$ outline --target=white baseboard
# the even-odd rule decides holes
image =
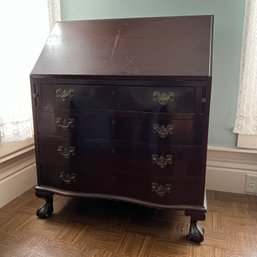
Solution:
[[[244,190],[245,178],[246,174],[253,174],[257,175],[257,151],[250,151],[239,149],[209,147],[208,152],[207,163],[206,186],[207,189],[212,190],[237,193],[246,193]],[[35,163],[34,152],[30,151],[12,160],[0,164],[0,208],[34,186],[36,183],[36,167]]]
[[[252,150],[236,149],[226,148],[210,147],[208,148],[207,163],[206,186],[207,189],[212,190],[228,192],[246,194],[244,190],[245,180],[246,173],[247,174],[257,175],[257,151]]]
[[[6,204],[34,186],[35,186],[36,182],[36,167],[35,162],[34,151],[30,149],[30,151],[15,157],[15,158],[8,160],[9,161],[0,162],[0,208]]]

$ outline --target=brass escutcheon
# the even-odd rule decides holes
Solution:
[[[66,130],[70,128],[73,128],[75,125],[74,126],[75,120],[70,118],[68,119],[62,119],[61,117],[57,117],[56,120],[56,125],[64,130]]]
[[[154,164],[155,162],[160,168],[164,168],[169,164],[170,166],[173,162],[173,156],[171,155],[161,156],[163,155],[159,156],[157,154],[153,154],[152,156],[152,160]]]
[[[208,102],[207,101],[207,99],[203,97],[202,99],[201,97],[201,102],[204,103]]]
[[[75,89],[65,89],[60,88],[56,89],[56,97],[60,99],[63,102],[65,102],[73,96],[74,90]]]
[[[163,197],[165,194],[169,194],[171,190],[171,184],[159,184],[155,182],[152,182],[151,185],[152,191],[156,193],[159,197]]]
[[[60,177],[61,181],[67,184],[72,184],[70,183],[76,182],[77,178],[77,174],[75,173],[71,173],[71,174],[63,172],[60,172],[59,179]]]
[[[168,124],[165,128],[165,125],[160,125],[162,126],[158,125],[160,124],[154,123],[152,127],[154,132],[158,134],[160,138],[164,138],[168,136],[169,134],[173,134],[174,132],[174,125],[170,124]]]
[[[175,92],[162,92],[156,91],[154,92],[153,93],[153,101],[155,101],[159,103],[164,106],[165,105],[169,103],[167,102],[174,102],[174,100]]]
[[[66,159],[68,159],[72,156],[75,156],[76,152],[76,148],[74,147],[70,147],[58,146],[58,149],[57,150],[59,153],[60,154]]]

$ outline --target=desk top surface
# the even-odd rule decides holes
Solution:
[[[97,76],[183,76],[211,77],[212,43],[212,38],[213,16],[184,16],[182,17],[131,18],[127,19],[68,21],[57,22],[54,27],[30,75],[72,75]]]

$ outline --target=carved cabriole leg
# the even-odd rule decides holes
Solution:
[[[197,225],[197,220],[193,220],[191,217],[190,226],[188,238],[191,241],[198,243],[200,243],[204,241],[204,229],[201,227]]]
[[[205,220],[206,216],[205,217],[205,212],[197,211],[186,210],[184,215],[191,216],[189,233],[188,238],[191,241],[198,243],[200,243],[204,241],[204,229],[201,227],[197,225],[197,221],[200,220]]]
[[[54,211],[53,206],[53,193],[50,193],[45,191],[41,191],[36,189],[36,193],[35,193],[37,197],[45,199],[45,204],[37,210],[36,215],[40,218],[48,218],[53,212]]]

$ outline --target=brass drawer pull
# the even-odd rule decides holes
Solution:
[[[72,156],[75,156],[76,152],[76,148],[74,147],[68,147],[58,146],[58,149],[57,150],[59,153],[60,154],[66,159],[68,159]]]
[[[57,117],[56,120],[56,125],[64,130],[66,130],[70,128],[72,128],[76,125],[74,125],[75,120],[70,118],[71,119],[62,119],[61,117]]]
[[[163,197],[165,194],[169,194],[171,190],[171,184],[160,184],[153,182],[151,184],[152,191],[156,193],[159,197]]]
[[[175,92],[162,92],[157,91],[153,92],[153,101],[155,101],[159,103],[164,106],[164,105],[168,104],[169,100],[170,102],[174,102],[174,100]]]
[[[164,168],[169,164],[170,166],[173,162],[173,156],[171,155],[166,155],[165,157],[161,155],[161,156],[156,155],[158,154],[154,154],[153,153],[152,158],[153,163],[156,163],[160,168]]]
[[[172,124],[168,124],[166,128],[165,125],[160,125],[162,126],[158,125],[160,124],[154,123],[152,127],[153,127],[153,131],[158,134],[160,138],[164,138],[168,136],[169,134],[173,134],[174,132],[174,126]]]
[[[60,172],[59,179],[60,177],[61,181],[67,184],[72,184],[70,183],[76,182],[77,178],[77,174],[75,173],[71,173],[71,174],[63,172]]]
[[[56,97],[60,99],[63,102],[65,102],[73,96],[74,90],[75,89],[65,89],[60,88],[56,89]]]

